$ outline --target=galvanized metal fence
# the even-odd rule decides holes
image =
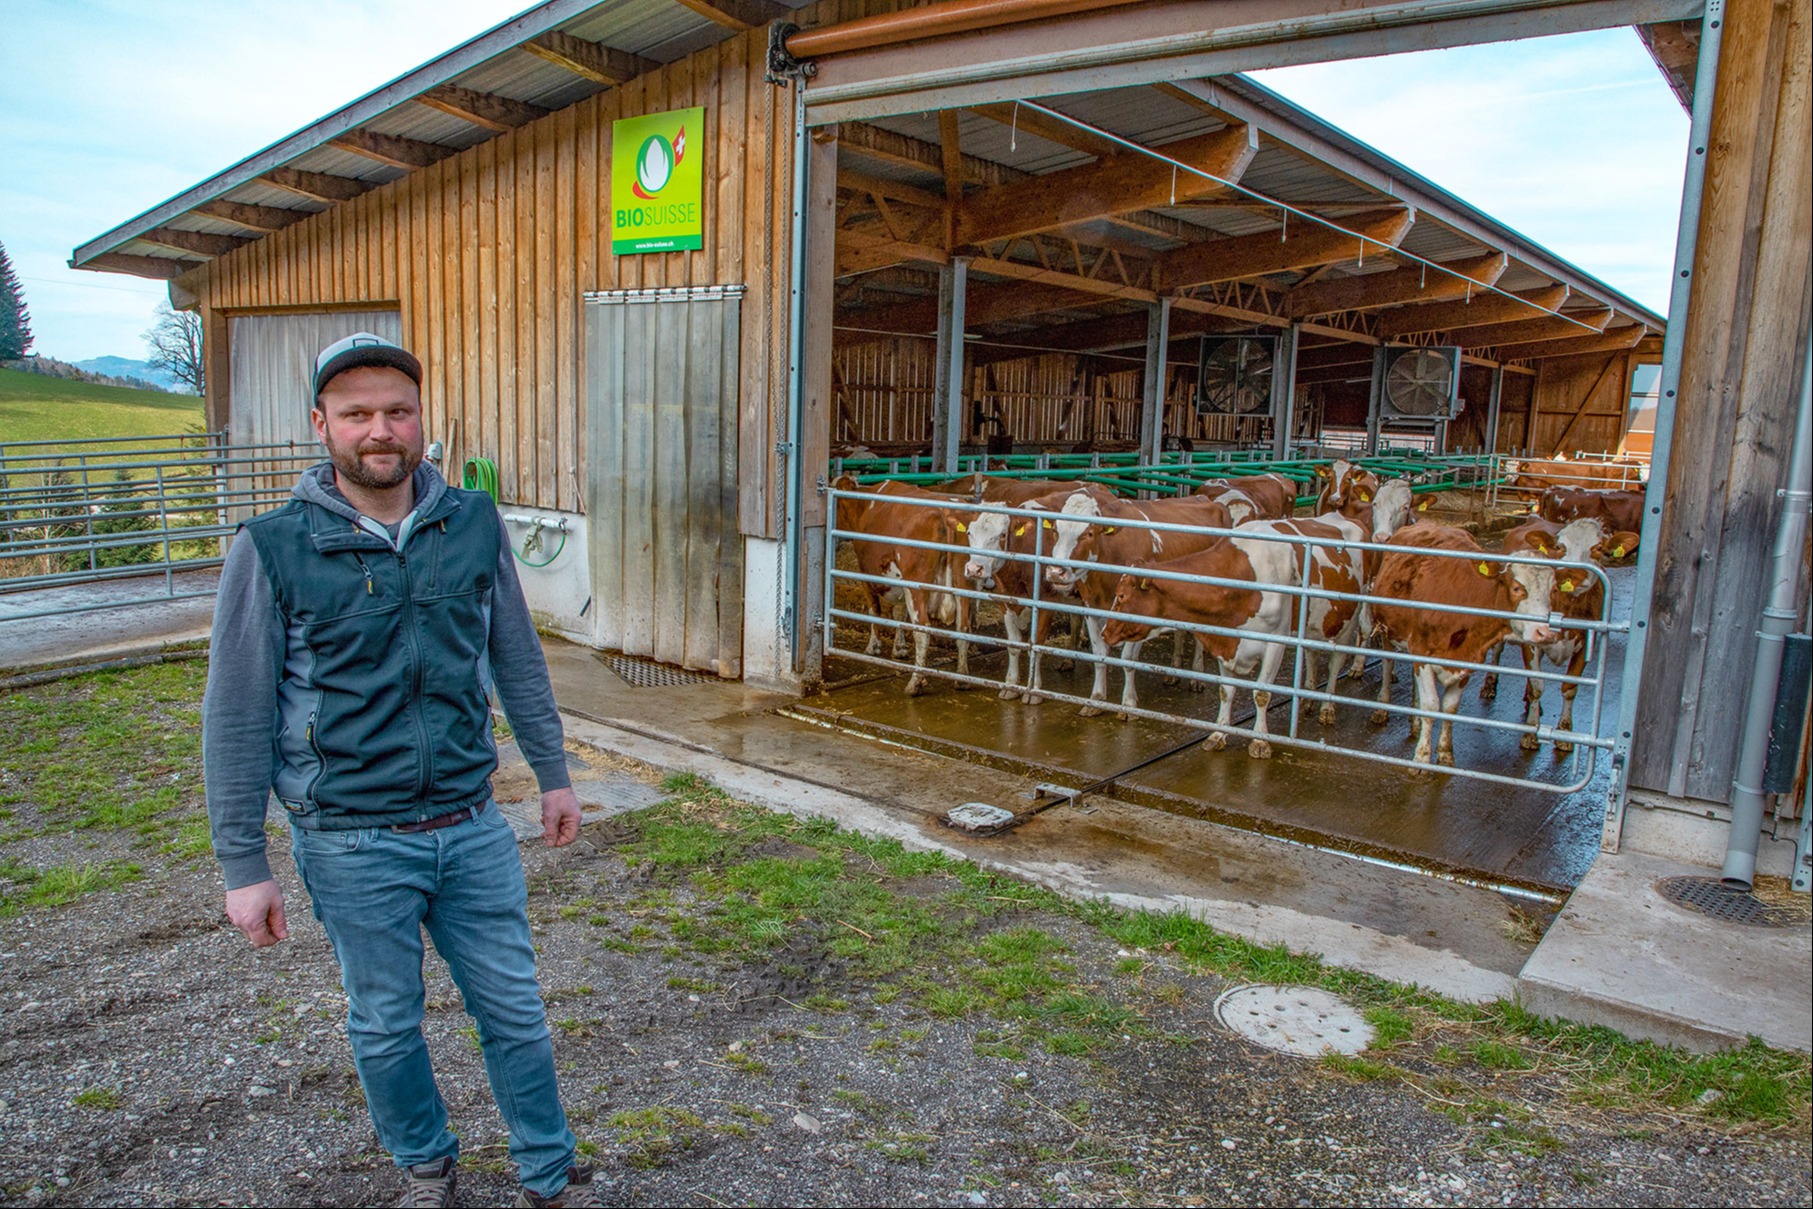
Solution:
[[[1597,618],[1576,620],[1552,611],[1542,620],[1551,630],[1579,632],[1588,652],[1582,673],[1498,665],[1371,647],[1364,633],[1352,644],[1327,640],[1307,630],[1312,600],[1347,601],[1365,610],[1385,599],[1371,592],[1341,592],[1310,583],[1313,550],[1400,553],[1405,548],[1368,541],[1340,541],[1265,531],[1257,521],[1238,529],[1215,529],[1116,517],[1113,526],[1284,543],[1297,548],[1292,564],[1300,569],[1295,583],[1267,583],[1189,574],[1149,564],[1138,567],[1035,553],[1001,552],[1000,559],[1028,565],[1031,597],[1016,607],[1033,611],[1024,638],[980,635],[935,621],[936,609],[919,619],[874,616],[838,605],[837,586],[870,584],[893,592],[913,586],[978,605],[1003,598],[962,581],[961,562],[947,562],[938,580],[905,580],[896,570],[880,576],[838,567],[835,556],[826,558],[823,639],[825,653],[894,670],[980,687],[1001,687],[1003,683],[929,661],[922,666],[837,639],[869,626],[962,644],[981,641],[1017,654],[1028,662],[1027,685],[1033,684],[1032,661],[1050,655],[1121,670],[1125,676],[1157,672],[1221,689],[1267,692],[1288,703],[1288,721],[1280,733],[1269,726],[1226,724],[1204,717],[1122,703],[1109,707],[1118,713],[1416,770],[1430,765],[1337,739],[1305,736],[1297,702],[1372,705],[1387,715],[1524,736],[1574,749],[1568,759],[1552,766],[1565,779],[1546,779],[1457,763],[1438,770],[1486,782],[1568,794],[1593,782],[1599,753],[1614,746],[1599,734],[1605,698],[1609,637],[1630,627],[1610,617],[1611,584],[1603,569],[1592,563],[1567,562],[1535,555],[1490,554],[1490,562],[1531,564],[1598,581],[1605,604]],[[1304,682],[1309,658],[1338,655],[1425,667],[1493,674],[1505,671],[1546,685],[1572,686],[1586,701],[1571,729],[1339,695]],[[1047,567],[1114,576],[1133,571],[1142,577],[1241,589],[1296,598],[1296,621],[1289,633],[1264,633],[1097,609],[1053,594],[1044,582]],[[1037,642],[1041,614],[1130,623],[1192,635],[1215,635],[1279,645],[1290,660],[1288,677],[1276,682],[1077,649],[1046,647]],[[1051,510],[837,489],[828,490],[829,546],[876,536],[837,525],[838,503],[879,501],[976,517],[991,513],[1035,523],[1063,519]],[[1431,600],[1390,600],[1452,614],[1529,621],[1527,615]],[[942,553],[952,560],[968,559],[970,545],[889,536],[890,545]],[[1104,702],[1039,686],[1037,697],[1091,708]],[[1478,552],[1416,548],[1417,557],[1478,560]]]
[[[46,606],[0,610],[0,620],[17,620],[213,594],[179,584],[177,574],[218,566],[222,557],[221,541],[246,517],[286,500],[299,470],[322,457],[314,442],[229,446],[221,433],[0,443],[0,594],[145,577],[147,591],[91,604],[72,604],[64,598]]]

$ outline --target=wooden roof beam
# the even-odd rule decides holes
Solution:
[[[1536,318],[1546,311],[1558,310],[1570,295],[1569,286],[1556,284],[1510,295],[1479,293],[1470,299],[1406,306],[1378,316],[1378,330],[1382,336],[1394,337],[1427,332],[1443,332],[1461,328]]]
[[[838,186],[852,191],[878,195],[891,201],[942,211],[945,198],[940,194],[908,184],[878,177],[840,166],[837,173]]]
[[[1114,157],[1108,164],[1090,164],[1032,177],[965,199],[957,230],[957,245],[975,244],[1166,205],[1174,198],[1201,196],[1224,188],[1222,181],[1237,181],[1257,151],[1256,135],[1244,123],[1162,147],[1162,153],[1220,179],[1212,180],[1174,169],[1171,163],[1135,153]]]
[[[883,237],[856,230],[838,231],[834,272],[837,277],[866,272],[901,264],[942,265],[948,261],[950,255],[942,249],[909,241]]]
[[[317,211],[299,210],[249,204],[219,199],[199,204],[192,208],[192,213],[220,219],[263,234],[278,231],[312,216]]]
[[[569,72],[608,87],[618,85],[661,66],[657,61],[558,31],[550,31],[520,44],[520,49],[561,67]]]
[[[443,84],[430,89],[414,98],[418,103],[497,133],[502,133],[526,125],[547,115],[550,111],[541,106],[450,84]]]
[[[250,238],[190,231],[166,227],[157,227],[143,233],[137,238],[161,247],[211,258],[224,255],[256,240]]]
[[[411,171],[430,166],[457,153],[459,148],[365,130],[350,130],[330,140],[331,145],[393,167]]]
[[[1508,268],[1508,256],[1500,252],[1445,263],[1447,272],[1418,265],[1367,275],[1324,280],[1290,291],[1286,297],[1286,311],[1294,318],[1344,311],[1380,308],[1466,297],[1475,286],[1494,284]]]
[[[1565,339],[1589,336],[1603,332],[1614,316],[1609,307],[1594,310],[1571,312],[1566,317],[1548,316],[1505,323],[1458,329],[1443,337],[1445,341],[1469,348],[1493,347],[1510,344],[1521,344],[1553,339]]]
[[[351,200],[377,187],[376,183],[354,178],[282,167],[267,170],[262,177],[265,182],[311,200],[331,203]]]
[[[1647,329],[1641,322],[1611,329],[1597,336],[1560,339],[1498,346],[1497,352],[1502,360],[1526,360],[1622,351],[1636,346],[1645,336]]]
[[[794,15],[792,10],[773,0],[678,0],[683,6],[713,22],[740,33],[782,19],[791,19]]]
[[[172,280],[205,262],[185,259],[172,259],[117,253],[100,253],[77,265],[73,259],[69,263],[69,268],[112,272],[157,280]]]
[[[1163,255],[1158,262],[1159,280],[1165,288],[1174,289],[1303,269],[1383,254],[1401,242],[1415,222],[1414,209],[1373,210],[1339,219],[1341,231],[1302,219],[1287,225],[1282,233],[1266,233],[1209,241]]]

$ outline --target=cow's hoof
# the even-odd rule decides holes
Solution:
[[[999,699],[1004,701],[1017,699],[1020,695],[1020,690],[1016,687],[1010,686],[1005,687],[998,691],[997,695]]]
[[[1384,709],[1377,709],[1369,717],[1370,724],[1376,726],[1382,726],[1386,725],[1389,719],[1389,714]]]
[[[953,686],[956,692],[967,692],[972,690],[975,686],[965,681],[956,681]]]
[[[1069,673],[1074,670],[1076,666],[1075,661],[1070,659],[1057,660],[1055,665],[1058,671]]]
[[[1030,706],[1036,706],[1042,703],[1043,698],[1037,694],[1032,692],[1028,692],[1023,695],[1022,699],[1024,704]]]
[[[1180,678],[1173,674],[1168,674],[1161,677],[1161,683],[1167,686],[1174,686],[1178,684]]]
[[[1130,713],[1123,711],[1117,711],[1115,715],[1116,719],[1122,721],[1130,721],[1132,716]]]
[[[1226,745],[1226,735],[1219,733],[1213,733],[1203,743],[1204,749],[1216,751],[1223,750]]]
[[[1318,712],[1318,722],[1325,726],[1333,725],[1337,719],[1334,707],[1330,704],[1324,703]]]
[[[1088,705],[1081,708],[1079,716],[1087,718],[1101,716],[1104,712],[1103,708],[1094,705]]]
[[[925,690],[925,684],[917,678],[909,681],[905,689],[905,694],[910,697],[916,697],[923,694]]]
[[[1535,751],[1539,749],[1540,743],[1536,735],[1532,734],[1525,734],[1520,740],[1520,746],[1523,750],[1530,751]]]
[[[1427,780],[1431,775],[1431,769],[1425,764],[1419,763],[1417,766],[1409,770],[1408,775],[1415,780]]]
[[[1497,684],[1495,679],[1489,677],[1482,681],[1479,693],[1479,700],[1487,701],[1496,699]]]
[[[1557,741],[1554,745],[1556,753],[1567,754],[1572,752],[1575,746],[1571,743],[1561,741]]]
[[[1247,750],[1250,757],[1256,759],[1270,759],[1272,755],[1272,746],[1267,740],[1254,738],[1249,744]]]
[[[1192,693],[1201,694],[1207,691],[1207,685],[1201,681],[1193,680],[1189,683],[1189,688]]]

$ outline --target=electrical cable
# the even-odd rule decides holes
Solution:
[[[462,472],[462,485],[465,489],[483,491],[497,505],[499,498],[499,478],[496,465],[491,459],[480,457],[466,459]],[[533,568],[546,567],[556,560],[564,550],[568,534],[563,527],[560,532],[560,540],[552,554],[546,559],[538,562],[525,557],[511,546],[512,555],[524,565]]]

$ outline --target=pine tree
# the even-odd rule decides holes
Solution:
[[[24,357],[31,347],[33,340],[28,309],[25,302],[23,289],[17,278],[3,245],[0,245],[0,361],[16,360]]]

